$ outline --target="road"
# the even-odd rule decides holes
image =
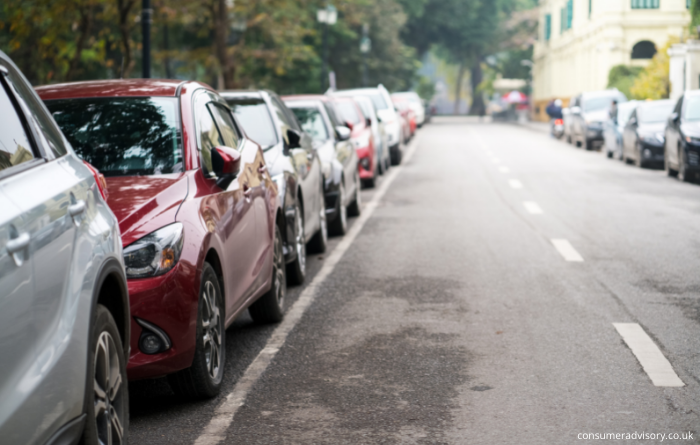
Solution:
[[[411,146],[408,162],[384,177],[377,190],[364,192],[365,215],[354,222],[348,241],[333,239],[328,253],[310,258],[311,274],[306,286],[290,289],[288,304],[292,311],[274,336],[276,326],[257,326],[245,315],[227,331],[227,375],[222,396],[214,400],[194,403],[175,398],[163,381],[131,382],[131,444],[555,444],[580,443],[579,434],[693,433],[693,439],[663,442],[700,444],[700,185],[683,184],[657,170],[641,170],[571,146],[528,128],[445,116],[424,127]],[[656,440],[630,440],[625,443],[660,443]]]

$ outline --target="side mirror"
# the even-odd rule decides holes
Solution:
[[[339,141],[345,141],[349,140],[351,136],[351,132],[347,127],[341,126],[336,126],[335,129],[336,134]]]
[[[230,183],[239,173],[241,161],[241,156],[239,152],[231,147],[220,146],[215,148],[211,151],[213,171],[218,178],[216,182],[219,187],[223,189],[227,188]]]
[[[293,149],[301,147],[301,142],[302,136],[298,131],[291,129],[287,129],[285,141],[286,149]]]
[[[581,113],[581,108],[577,106],[573,106],[575,107],[571,107],[570,110],[571,114],[576,115],[580,115]]]
[[[354,124],[348,121],[345,121],[345,125],[348,129],[353,130],[354,126]]]

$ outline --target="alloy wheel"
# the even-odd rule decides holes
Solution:
[[[218,298],[214,284],[210,281],[206,281],[202,298],[203,302],[202,321],[203,336],[202,339],[207,371],[212,379],[217,379],[219,375],[219,371],[221,364],[222,326],[222,320],[217,302]]]
[[[97,436],[100,444],[108,445],[124,443],[124,410],[122,393],[123,389],[122,378],[120,370],[120,358],[114,340],[109,332],[102,332],[98,338],[96,346],[94,369],[94,411],[97,428]]]

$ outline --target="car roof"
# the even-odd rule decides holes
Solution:
[[[265,90],[224,90],[219,92],[220,95],[225,98],[249,98],[254,99],[252,98],[262,99],[264,93],[269,93]]]
[[[66,99],[96,97],[150,97],[154,96],[175,97],[179,94],[180,87],[189,82],[180,80],[152,79],[113,79],[111,80],[85,81],[40,86],[35,88],[43,100]],[[198,82],[194,82],[206,88],[211,89],[208,85]]]
[[[346,95],[371,94],[369,93],[381,93],[378,87],[372,87],[368,88],[362,88],[342,90],[334,91],[333,94]]]
[[[280,97],[285,101],[305,101],[316,100],[326,102],[331,100],[332,98],[326,95],[316,94],[307,94],[305,95],[287,95]]]

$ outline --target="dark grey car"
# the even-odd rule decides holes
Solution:
[[[615,100],[619,103],[627,102],[627,98],[619,91],[615,89],[602,91],[585,93],[573,98],[569,107],[570,133],[571,141],[577,146],[586,148],[588,150],[596,149],[602,146],[604,142],[604,123],[608,118],[612,102]]]
[[[6,55],[0,51],[0,210],[0,357],[0,444],[72,444],[82,438],[85,443],[125,444],[128,427],[128,399],[126,370],[129,340],[129,305],[118,222],[105,201],[103,184],[98,172],[85,165],[75,154],[33,89]]]

